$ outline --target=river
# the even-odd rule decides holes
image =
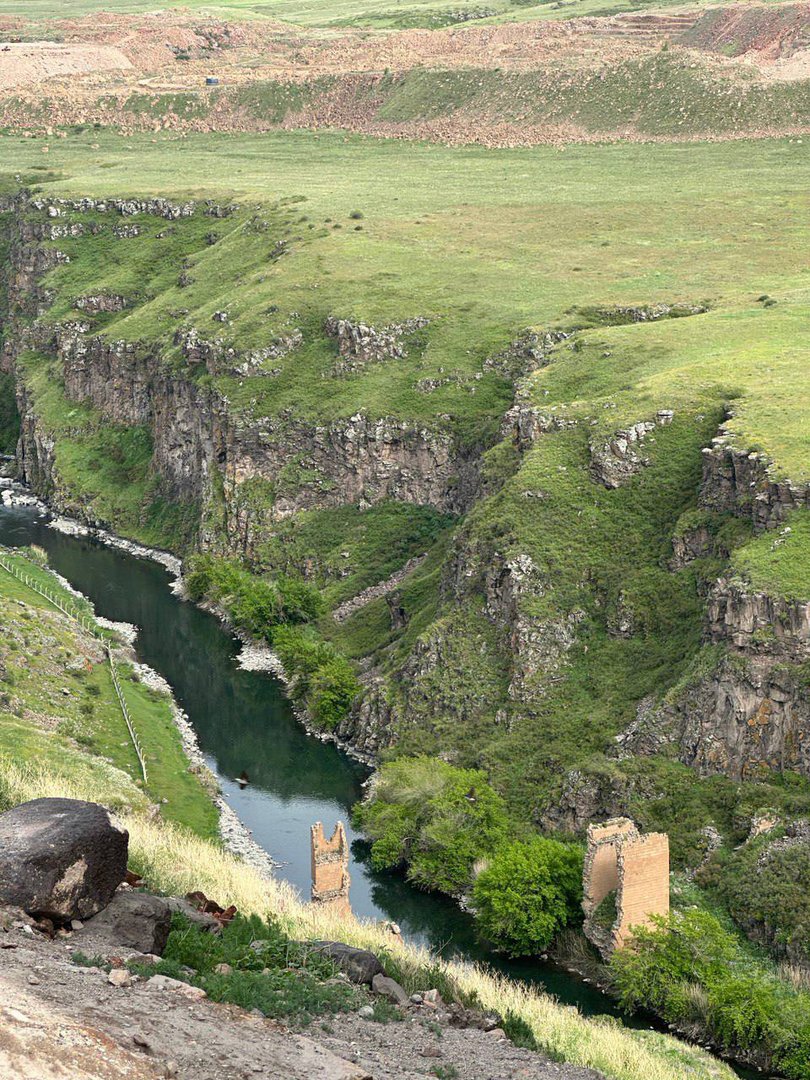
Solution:
[[[93,602],[99,616],[135,624],[139,629],[135,645],[139,659],[159,672],[172,685],[177,701],[190,717],[208,764],[218,778],[227,801],[265,850],[280,864],[277,872],[308,898],[310,885],[309,827],[320,819],[329,833],[337,820],[344,820],[351,845],[351,903],[356,915],[398,922],[404,935],[448,956],[455,955],[486,962],[508,975],[542,987],[566,1004],[578,1006],[584,1014],[619,1014],[612,1000],[594,987],[550,962],[507,959],[487,951],[476,940],[472,919],[447,898],[415,890],[398,874],[373,871],[367,844],[350,828],[350,807],[360,798],[368,770],[331,745],[308,736],[296,720],[277,680],[271,675],[241,670],[235,660],[242,646],[214,617],[171,593],[169,573],[159,564],[104,545],[89,537],[70,537],[48,526],[48,517],[35,507],[0,507],[0,544],[13,547],[37,544],[47,552],[50,565]],[[650,1026],[650,1019],[623,1017],[630,1026]],[[232,779],[246,771],[251,781],[244,790]],[[757,1075],[738,1068],[741,1077]]]

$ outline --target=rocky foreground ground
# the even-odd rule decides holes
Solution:
[[[449,1010],[430,1010],[429,1017],[417,1004],[402,1011],[402,1019],[382,1024],[356,1014],[341,1014],[302,1035],[276,1022],[235,1007],[206,1000],[196,988],[158,976],[148,980],[126,975],[124,968],[79,967],[70,956],[75,943],[69,938],[47,939],[5,909],[6,930],[0,933],[0,1077],[18,1080],[125,1080],[173,1077],[191,1080],[246,1080],[259,1077],[299,1080],[394,1080],[435,1075],[475,1080],[599,1080],[593,1070],[549,1062],[542,1055],[513,1046],[500,1032],[454,1027]]]

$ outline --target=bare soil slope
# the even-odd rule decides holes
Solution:
[[[70,77],[80,76],[93,72],[121,72],[132,70],[133,66],[124,54],[114,46],[90,44],[63,44],[48,42],[32,43],[8,43],[0,46],[0,93],[12,89],[37,83],[55,76]]]
[[[757,6],[522,23],[392,31],[305,29],[272,22],[230,22],[184,14],[126,15],[52,21],[47,30],[58,41],[13,43],[0,52],[0,126],[37,129],[92,123],[124,130],[261,131],[277,128],[332,127],[377,135],[501,146],[645,138],[673,140],[802,134],[810,128],[810,4],[798,4],[776,9]],[[20,37],[22,23],[0,19],[0,41]],[[661,57],[674,60],[665,71],[655,66]],[[415,85],[423,77],[434,78],[431,84]]]

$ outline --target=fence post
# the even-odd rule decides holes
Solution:
[[[119,705],[142,772],[144,783],[148,783],[148,775],[143,751],[136,733],[121,689],[111,648],[98,627],[88,623],[84,614],[80,612],[68,610],[59,598],[30,579],[26,573],[7,560],[5,551],[0,557],[0,566],[67,616],[73,619],[102,642],[109,662],[112,679]],[[22,553],[18,553],[23,558],[27,558]]]

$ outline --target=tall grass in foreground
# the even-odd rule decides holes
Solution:
[[[83,775],[69,774],[35,763],[21,765],[0,755],[0,810],[39,797],[62,797],[91,800],[112,805],[130,834],[130,863],[155,891],[181,895],[197,888],[224,904],[234,903],[243,914],[273,915],[291,935],[304,938],[334,938],[388,955],[400,978],[410,987],[426,988],[438,979],[465,998],[475,997],[483,1008],[517,1016],[529,1026],[540,1048],[555,1059],[597,1069],[613,1080],[734,1080],[730,1068],[701,1050],[659,1033],[627,1030],[610,1018],[585,1019],[577,1010],[531,988],[490,973],[477,965],[438,959],[423,948],[398,941],[380,925],[342,918],[302,903],[294,889],[286,883],[264,879],[257,872],[215,844],[143,812],[143,796],[123,773],[109,767]]]

